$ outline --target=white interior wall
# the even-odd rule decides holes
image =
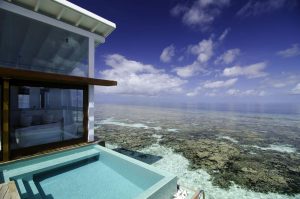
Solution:
[[[88,142],[90,142],[94,141],[94,100],[94,85],[89,85],[88,92],[89,90],[89,97],[88,95],[89,100],[88,107]],[[89,71],[88,69],[88,75],[90,78],[94,78],[95,57],[95,39],[90,37],[89,40],[89,50],[88,55],[89,53],[88,62]]]

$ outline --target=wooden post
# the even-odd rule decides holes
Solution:
[[[3,79],[3,83],[2,102],[2,109],[3,107],[2,114],[2,140],[3,146],[2,150],[3,154],[3,161],[8,161],[9,159],[10,154],[9,153],[9,80],[7,79]]]

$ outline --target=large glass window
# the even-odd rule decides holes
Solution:
[[[79,76],[87,77],[88,73],[88,67],[87,63],[88,53],[88,38],[44,23],[0,9],[0,67],[5,67],[18,68],[37,71]]]
[[[83,118],[83,89],[56,88],[50,87],[30,86],[12,85],[10,89],[10,143],[11,149],[16,149],[51,143],[82,138],[84,133]]]

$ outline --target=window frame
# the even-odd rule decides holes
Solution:
[[[11,86],[25,86],[40,87],[44,87],[64,89],[78,89],[83,90],[83,134],[81,138],[79,138],[44,144],[21,148],[17,149],[12,149],[10,145],[11,141],[11,137],[9,135],[9,143],[10,159],[16,159],[23,156],[35,154],[40,152],[49,150],[54,149],[59,147],[63,147],[76,144],[84,143],[88,141],[88,85],[68,85],[38,81],[16,80],[10,80],[9,89],[11,92]],[[9,113],[11,109],[11,105],[9,105]],[[9,120],[9,126],[11,122]],[[10,135],[11,131],[9,131]]]
[[[0,79],[0,89],[1,87],[0,94],[0,101],[1,99],[0,108],[1,114],[0,119],[1,119],[0,123],[1,121],[0,135],[1,141],[0,139],[1,144],[0,157],[0,161],[3,161],[3,114],[4,116],[3,109],[3,81],[4,80]]]

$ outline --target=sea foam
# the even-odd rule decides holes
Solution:
[[[170,128],[166,130],[169,132],[178,132],[179,130],[174,128]]]
[[[230,141],[234,143],[238,143],[238,141],[236,139],[232,138],[229,136],[218,136],[219,139],[225,139]]]
[[[285,153],[294,153],[298,150],[297,149],[290,145],[278,145],[273,144],[269,145],[269,147],[263,147],[257,146],[255,145],[251,147],[257,148],[263,150],[271,150],[280,152]]]
[[[128,123],[120,122],[116,120],[113,118],[107,118],[109,119],[102,120],[96,124],[100,125],[104,125],[104,124],[120,126],[127,127],[136,128],[153,129],[157,131],[162,130],[162,128],[158,126],[159,127],[150,127],[144,124],[140,123],[131,123],[133,124]]]

